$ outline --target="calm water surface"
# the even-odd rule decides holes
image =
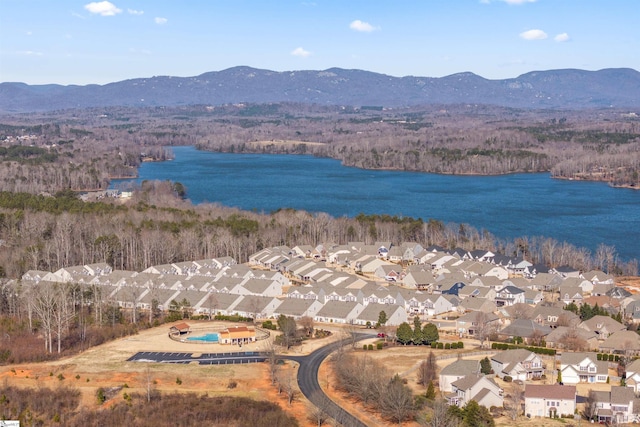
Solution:
[[[326,212],[336,217],[356,215],[360,213],[400,215],[425,219],[433,218],[446,222],[465,223],[503,238],[526,236],[546,236],[595,251],[600,243],[614,246],[622,259],[640,258],[640,191],[612,188],[603,183],[552,180],[548,174],[520,174],[484,177],[454,176],[407,172],[363,170],[341,166],[340,161],[303,156],[216,153],[199,151],[191,147],[174,147],[175,160],[167,162],[143,163],[138,180],[169,180],[181,182],[187,187],[188,197],[193,203],[213,202],[248,210],[270,212],[285,207],[314,212]],[[113,186],[121,185],[117,180]]]

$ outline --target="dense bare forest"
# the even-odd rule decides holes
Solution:
[[[0,420],[20,420],[22,426],[46,426],[50,425],[81,426],[95,425],[106,426],[194,426],[205,425],[287,427],[293,427],[298,425],[297,421],[285,413],[277,404],[245,398],[224,396],[216,397],[199,396],[193,393],[187,394],[169,394],[163,395],[156,391],[149,396],[144,396],[137,393],[123,393],[124,399],[117,395],[108,407],[97,406],[103,403],[107,393],[98,395],[95,407],[81,407],[80,391],[69,387],[26,389],[18,388],[4,383],[0,396]]]
[[[374,107],[340,107],[294,104],[274,104],[260,105],[241,104],[216,107],[212,106],[90,109],[4,116],[0,118],[0,157],[3,161],[0,190],[34,193],[106,188],[110,177],[135,175],[136,168],[143,159],[162,159],[170,155],[161,147],[173,145],[194,145],[207,151],[309,154],[340,159],[345,165],[363,168],[408,170],[450,174],[496,174],[549,171],[557,178],[603,180],[619,186],[639,187],[640,161],[640,119],[636,114],[612,109],[579,111],[529,110],[473,105],[456,105],[385,109]]]
[[[287,209],[267,214],[261,214],[207,204],[194,206],[176,196],[175,186],[168,182],[147,182],[126,205],[115,201],[84,203],[67,191],[54,197],[4,192],[0,193],[0,241],[5,250],[0,252],[0,269],[3,276],[18,277],[29,269],[53,271],[66,266],[105,262],[117,269],[141,271],[149,266],[181,261],[226,256],[232,256],[239,262],[246,262],[251,254],[265,247],[284,245],[344,244],[350,241],[360,241],[371,244],[377,241],[417,241],[425,246],[437,245],[447,248],[461,247],[468,250],[485,249],[511,256],[523,256],[530,261],[551,266],[570,265],[586,270],[596,267],[615,274],[636,274],[637,260],[619,260],[613,247],[601,245],[595,253],[549,238],[523,236],[512,241],[499,240],[485,230],[478,230],[466,224],[446,224],[438,220],[382,215],[359,215],[354,218],[335,218],[323,213],[315,214]]]

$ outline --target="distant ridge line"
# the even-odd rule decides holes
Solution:
[[[462,72],[443,77],[394,76],[354,69],[330,68],[326,70],[283,71],[279,72],[243,66],[238,66],[219,71],[208,72],[192,77],[159,76],[131,79],[100,85],[33,85],[11,82],[0,83],[0,112],[28,112],[80,108],[127,106],[143,107],[200,105],[220,105],[234,103],[275,103],[284,102],[327,105],[374,106],[393,108],[438,104],[480,104],[529,109],[543,109],[640,108],[640,72],[629,68],[612,68],[595,71],[568,69],[529,72],[514,78],[490,80],[469,72]]]

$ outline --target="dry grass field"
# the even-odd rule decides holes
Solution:
[[[136,362],[127,362],[128,358],[139,351],[180,352],[190,352],[195,355],[207,352],[239,351],[239,348],[214,344],[195,344],[172,341],[167,334],[170,325],[163,325],[91,349],[78,355],[53,362],[6,366],[0,367],[0,382],[25,387],[56,387],[63,384],[77,388],[81,391],[83,405],[97,407],[96,392],[99,387],[107,389],[125,387],[116,392],[112,401],[123,398],[123,393],[139,392],[144,394],[151,375],[157,389],[163,392],[195,392],[199,394],[216,395],[225,394],[275,401],[285,410],[296,417],[302,426],[311,425],[306,418],[309,403],[300,394],[290,407],[284,394],[278,395],[276,388],[270,384],[267,364],[212,366],[201,366],[197,364],[182,365]],[[431,350],[425,347],[409,346],[397,346],[373,351],[358,351],[381,362],[406,379],[409,386],[417,393],[425,392],[417,383],[416,368]],[[329,363],[325,362],[320,370],[320,384],[332,398],[372,426],[388,424],[358,403],[351,401],[338,393],[331,386],[334,380]],[[436,356],[453,356],[449,359],[437,361],[440,368],[452,362],[458,354],[479,359],[484,355],[470,355],[479,350],[477,340],[464,340],[466,349],[457,350],[434,350]],[[564,421],[527,419],[523,417],[515,422],[503,416],[495,420],[499,426],[525,427],[560,426]],[[318,347],[345,336],[338,328],[334,328],[334,335],[328,338],[307,342],[301,347],[293,348],[290,352],[296,354],[306,354]],[[224,323],[190,322],[195,333],[230,325]],[[266,350],[270,343],[262,341],[243,346],[241,350]],[[289,361],[282,369],[296,371],[295,363]],[[589,388],[581,385],[577,394],[586,395]],[[363,343],[375,343],[375,338],[357,344],[360,350]],[[569,420],[564,425],[578,425],[575,421]],[[403,424],[410,427],[419,425],[413,422]],[[235,388],[228,388],[231,382],[236,382]],[[598,388],[608,387],[605,383]],[[508,386],[498,380],[503,387]]]

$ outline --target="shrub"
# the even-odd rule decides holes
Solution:
[[[508,376],[504,376],[503,380],[506,382],[512,382],[512,377],[507,375]]]
[[[61,372],[60,374],[58,374],[57,378],[61,381],[65,379],[65,378]]]
[[[103,404],[106,400],[106,397],[104,389],[101,387],[96,390],[96,397],[99,405]]]
[[[366,351],[368,346],[366,345],[368,344],[363,344],[363,350],[365,350]]]
[[[458,342],[458,347],[459,349],[463,349],[464,347],[464,343],[461,341]]]
[[[372,350],[374,349],[373,344],[369,344],[368,346],[368,350]]]
[[[182,380],[178,377],[176,379],[176,384],[180,385],[182,384]]]
[[[382,350],[383,348],[383,344],[382,342],[378,342],[376,345],[376,346],[378,350]]]
[[[603,355],[599,353],[597,355],[597,360],[600,361],[602,360],[602,357]]]
[[[451,344],[449,343],[445,343],[444,348],[445,349],[449,349],[451,348]]]
[[[230,380],[227,386],[228,389],[233,389],[237,387],[237,382],[234,380]]]
[[[451,343],[450,346],[451,349],[455,349],[459,348],[457,346],[457,342],[453,342],[455,343]]]
[[[444,344],[441,342],[439,342],[438,345],[437,349],[438,347],[438,349],[442,349],[444,348]]]
[[[613,354],[609,354],[608,359],[608,361],[612,361],[614,360],[614,356]]]

